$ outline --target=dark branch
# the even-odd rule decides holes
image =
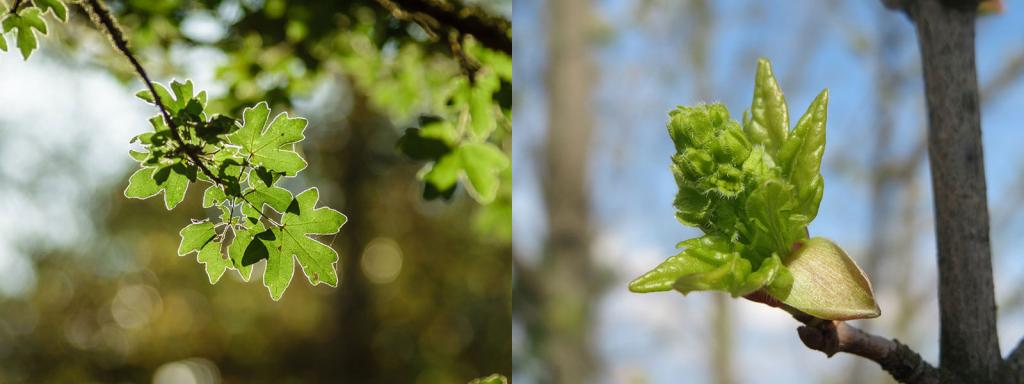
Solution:
[[[15,1],[11,7],[8,11],[8,14],[16,14],[18,10],[18,9],[23,2],[23,0],[15,0]]]
[[[850,353],[874,361],[897,381],[910,384],[930,384],[939,382],[939,370],[925,361],[919,354],[897,340],[891,340],[866,332],[841,321],[831,321],[808,317],[803,318],[793,316],[806,324],[798,328],[799,337],[806,347],[825,353],[829,357],[839,352]]]
[[[99,0],[88,0],[84,3],[86,9],[94,23],[103,30],[113,44],[131,64],[153,97],[154,102],[171,131],[173,139],[183,150],[189,145],[182,139],[179,128],[171,116],[160,96],[156,91],[154,84],[143,67],[130,49],[123,31],[108,8]],[[215,175],[205,164],[195,151],[184,150],[191,160],[211,181],[221,185],[227,185],[225,181]]]
[[[1002,373],[1003,379],[1002,381],[1006,383],[1024,383],[1024,340],[1021,341],[1008,356],[1004,362]]]
[[[785,310],[804,325],[798,328],[798,333],[801,340],[808,348],[820,351],[830,357],[839,352],[850,353],[876,362],[897,381],[910,384],[931,384],[939,382],[939,370],[924,360],[919,354],[897,340],[892,340],[866,332],[841,321],[831,321],[814,317],[787,305],[762,291],[759,291],[745,297],[749,300]]]
[[[461,36],[470,35],[486,47],[512,55],[511,24],[508,20],[489,14],[481,8],[475,6],[459,5],[452,2],[447,2],[436,0],[377,0],[387,9],[401,19],[412,20],[428,18],[426,23],[431,24],[431,28],[440,28],[453,30]],[[401,14],[410,15],[409,19]]]

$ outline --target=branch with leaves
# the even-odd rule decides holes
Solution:
[[[376,0],[398,18],[417,23],[429,33],[439,30],[450,31],[458,35],[460,39],[466,35],[470,35],[487,47],[491,49],[503,52],[508,55],[512,54],[511,22],[503,18],[491,15],[479,7],[438,0]]]
[[[0,25],[2,25],[2,33],[0,33],[0,51],[7,51],[8,47],[4,34],[11,33],[15,36],[15,42],[24,59],[28,59],[32,52],[38,48],[37,34],[47,35],[48,31],[47,25],[43,17],[44,13],[49,12],[60,21],[66,22],[68,17],[66,5],[60,0],[34,0],[30,2],[22,0],[16,0],[8,10],[4,12]]]
[[[268,104],[257,102],[244,111],[244,121],[208,112],[205,92],[196,92],[190,82],[173,82],[166,87],[154,83],[130,48],[126,35],[102,1],[84,0],[81,5],[142,80],[147,89],[138,96],[157,107],[160,114],[149,121],[155,130],[133,139],[145,148],[131,154],[142,166],[131,178],[125,196],[144,199],[163,192],[166,208],[171,209],[183,200],[190,183],[207,183],[203,206],[223,211],[215,220],[216,233],[208,241],[222,245],[221,260],[210,259],[211,251],[200,254],[201,262],[206,262],[212,283],[227,269],[238,269],[246,279],[253,262],[263,259],[274,260],[273,266],[286,266],[284,271],[271,271],[263,277],[274,298],[279,298],[291,277],[291,263],[278,263],[274,253],[242,260],[229,252],[244,232],[264,232],[289,226],[284,214],[293,206],[291,193],[276,184],[283,178],[294,177],[306,164],[293,147],[304,138],[305,120],[279,115],[265,128]],[[425,182],[424,198],[451,198],[461,181],[471,197],[484,205],[477,219],[508,216],[511,209],[510,160],[502,144],[511,132],[510,110],[495,101],[511,81],[511,57],[482,46],[483,39],[464,39],[468,36],[484,33],[467,26],[481,23],[509,27],[473,7],[458,7],[432,2],[426,9],[413,5],[417,15],[431,14],[439,17],[426,25],[450,31],[450,43],[461,66],[473,65],[473,71],[440,89],[443,105],[420,118],[419,128],[409,128],[396,147],[403,153],[426,164],[418,176]],[[3,23],[6,32],[12,32],[25,59],[38,47],[37,34],[48,32],[42,16],[47,10],[63,21],[67,19],[67,7],[60,0],[20,0],[4,14]],[[312,283],[336,284],[335,256],[313,256],[295,255]],[[405,81],[403,76],[391,80],[381,79],[372,58],[369,63],[354,59],[344,63],[361,85],[389,89],[387,81]],[[271,242],[268,234],[267,247],[288,253],[280,239]],[[457,27],[437,22],[450,19],[446,11],[458,14]],[[6,40],[0,34],[0,49],[6,50]],[[342,215],[338,227],[345,221]]]
[[[265,102],[245,109],[241,123],[227,116],[206,113],[206,92],[195,93],[191,82],[172,82],[169,89],[152,81],[129,47],[124,33],[111,13],[100,0],[87,0],[83,5],[97,26],[108,36],[115,47],[131,64],[147,88],[137,96],[156,106],[160,113],[149,120],[155,131],[136,136],[132,141],[143,145],[143,151],[131,151],[131,156],[142,166],[130,178],[125,197],[145,199],[162,193],[166,209],[171,210],[182,201],[190,184],[201,182],[208,184],[203,196],[204,208],[217,207],[222,213],[213,219],[195,220],[181,231],[180,256],[198,252],[198,261],[204,265],[211,283],[216,283],[227,269],[237,270],[244,281],[250,279],[252,264],[266,259],[263,281],[274,300],[279,300],[292,280],[296,259],[311,284],[338,285],[336,265],[339,256],[332,248],[309,236],[336,234],[347,219],[338,211],[324,207],[316,208],[320,195],[315,187],[295,195],[277,185],[284,177],[295,177],[307,164],[295,150],[295,144],[303,140],[307,121],[282,113],[270,120],[270,109]]]

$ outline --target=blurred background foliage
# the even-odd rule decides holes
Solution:
[[[339,253],[339,288],[310,287],[298,279],[280,303],[271,302],[259,282],[244,284],[233,275],[212,287],[194,261],[176,257],[177,231],[191,217],[203,216],[199,193],[191,191],[180,208],[168,213],[158,200],[130,201],[121,196],[128,173],[96,186],[82,200],[84,240],[52,245],[48,231],[8,240],[29,265],[21,270],[35,275],[23,285],[0,293],[0,383],[78,382],[241,383],[401,382],[436,383],[463,382],[495,372],[509,374],[511,341],[511,169],[500,170],[494,200],[478,202],[461,185],[447,201],[424,200],[424,184],[418,179],[430,166],[399,153],[396,144],[408,128],[417,128],[422,121],[459,121],[463,104],[453,100],[460,89],[472,89],[483,76],[492,76],[498,85],[489,93],[495,125],[484,137],[466,135],[449,143],[452,149],[471,139],[511,152],[511,59],[509,53],[486,47],[468,36],[459,43],[474,64],[470,71],[455,55],[445,33],[425,30],[418,22],[402,19],[376,1],[244,1],[128,0],[107,3],[119,17],[144,65],[158,79],[194,77],[199,88],[211,91],[211,110],[238,116],[242,108],[262,100],[311,120],[301,151],[310,163],[301,185],[319,185],[324,204],[342,210],[350,220],[330,243]],[[51,23],[51,35],[41,39],[43,59],[3,66],[12,71],[50,61],[63,71],[102,71],[118,78],[127,94],[141,88],[126,61],[114,53],[77,6],[68,24]],[[34,183],[7,183],[20,176],[1,172],[4,193],[31,200],[40,186]],[[480,13],[498,18],[511,12],[509,1],[471,3]],[[119,149],[100,154],[127,170],[128,135]],[[17,136],[20,128],[0,119],[0,135]],[[14,114],[33,98],[28,97],[3,106]],[[62,165],[46,163],[17,172],[37,172]],[[68,172],[68,179],[91,177],[88,172]],[[59,161],[76,161],[73,147]],[[112,135],[98,127],[90,135]],[[137,131],[145,130],[146,120],[139,119]]]

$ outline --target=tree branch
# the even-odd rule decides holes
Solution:
[[[939,370],[924,360],[919,354],[897,340],[892,340],[866,332],[842,321],[833,321],[817,318],[785,304],[763,291],[759,291],[744,297],[752,301],[781,309],[789,313],[798,321],[804,324],[797,329],[801,340],[808,348],[822,352],[831,357],[839,352],[850,353],[876,362],[897,381],[910,384],[931,384],[939,382]]]
[[[1003,369],[1002,374],[1004,383],[1024,383],[1024,340],[1022,340],[1007,357],[1003,364]]]
[[[807,316],[793,316],[805,324],[798,328],[799,337],[807,347],[824,353],[830,357],[839,352],[850,353],[874,361],[897,381],[910,384],[930,384],[939,382],[939,370],[925,361],[919,354],[897,340],[891,340],[861,330],[845,322],[823,320]]]
[[[171,131],[174,140],[184,151],[189,158],[213,184],[227,188],[228,184],[224,179],[219,177],[210,170],[195,151],[187,150],[188,145],[182,138],[180,129],[174,121],[159,94],[155,89],[155,86],[142,65],[131,51],[123,31],[110,11],[101,0],[85,0],[84,6],[94,23],[103,30],[116,48],[126,57],[149,91],[163,119]],[[252,207],[266,220],[275,223],[272,219],[264,214],[262,207],[257,207],[242,194],[240,198]]]
[[[22,4],[23,0],[15,0],[15,1],[8,11],[8,14],[17,14],[18,9],[21,4]]]
[[[160,96],[156,91],[153,82],[134,54],[132,53],[122,30],[110,11],[100,0],[85,0],[84,6],[94,23],[103,30],[113,44],[129,61],[153,97],[154,103],[159,110],[163,119],[170,129],[174,140],[183,149],[188,146],[181,137],[180,130],[167,109]],[[213,182],[223,186],[228,185],[225,181],[214,174],[194,151],[186,150],[184,151],[193,163]]]
[[[511,23],[504,18],[491,15],[481,8],[474,6],[458,5],[454,3],[437,0],[376,0],[399,18],[406,19],[401,13],[417,15],[412,19],[427,17],[431,20],[427,22],[453,30],[460,35],[471,35],[486,47],[512,55]]]

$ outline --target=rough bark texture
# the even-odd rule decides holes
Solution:
[[[799,337],[806,347],[823,352],[829,357],[841,352],[857,355],[878,363],[882,369],[899,382],[911,384],[931,384],[939,382],[939,370],[927,362],[914,350],[894,339],[889,339],[875,335],[850,325],[845,322],[820,319],[800,311],[781,302],[762,290],[743,297],[749,300],[782,309],[791,314],[795,319],[804,324],[797,329]]]
[[[922,359],[920,355],[897,340],[891,340],[863,331],[844,322],[818,319],[805,315],[795,315],[796,318],[806,324],[797,329],[800,337],[806,347],[823,352],[830,357],[839,352],[854,354],[876,362],[898,382],[911,384],[934,384],[939,382],[939,371]]]
[[[590,3],[586,0],[563,0],[549,2],[549,34],[547,86],[549,99],[546,149],[541,176],[549,229],[542,266],[536,270],[542,274],[539,281],[544,291],[541,318],[545,334],[541,340],[543,359],[549,368],[550,380],[555,383],[586,383],[595,375],[597,367],[591,345],[593,306],[597,291],[595,275],[590,253],[591,235],[589,211],[590,207],[587,178],[588,158],[593,121],[590,94],[595,75],[590,60]]]
[[[1002,374],[1002,382],[1007,383],[1013,383],[1020,384],[1024,383],[1024,340],[1021,340],[1019,343],[1007,358],[1004,364]]]
[[[994,382],[1001,362],[996,329],[996,314],[989,237],[989,215],[987,205],[975,56],[975,8],[961,4],[951,8],[936,0],[919,0],[908,4],[907,12],[916,25],[924,75],[929,127],[928,141],[934,198],[939,277],[940,331],[940,363],[943,373],[942,382],[954,382],[953,376],[969,379],[973,383]]]

